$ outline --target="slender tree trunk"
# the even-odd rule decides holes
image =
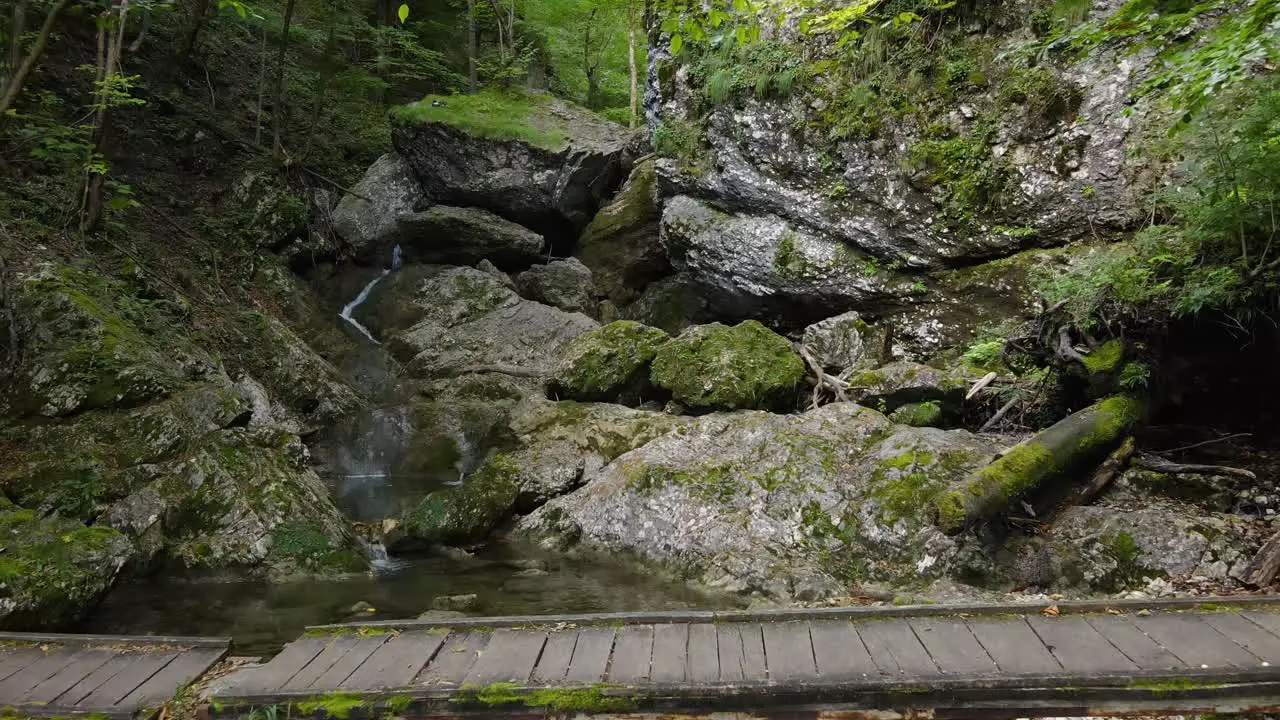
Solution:
[[[97,156],[104,150],[108,124],[110,95],[105,91],[114,76],[122,73],[121,59],[124,47],[124,39],[129,9],[129,0],[122,0],[117,10],[108,10],[107,13],[116,13],[114,33],[108,32],[109,23],[100,23],[98,89],[92,139],[92,152]],[[86,233],[96,230],[102,221],[105,197],[105,172],[92,172],[87,175],[82,207],[80,231]],[[104,39],[106,45],[104,54],[103,47]]]
[[[495,16],[498,33],[498,48],[500,61],[505,61],[504,36],[503,20],[504,14],[498,0],[491,0]]]
[[[273,112],[273,151],[279,158],[283,156],[282,136],[285,111],[284,85],[286,56],[288,45],[290,27],[296,4],[296,0],[287,0],[283,23],[282,35],[277,60]]]
[[[183,47],[179,55],[184,58],[188,57],[194,50],[204,23],[208,15],[211,4],[211,0],[197,0],[193,14],[193,20],[192,25],[184,41]]]
[[[267,59],[267,31],[264,23],[262,30],[262,37],[260,57],[260,69],[258,81],[257,106],[255,134],[254,145],[261,148],[262,119],[265,97],[265,90]]]
[[[478,88],[477,49],[477,33],[474,0],[467,0],[467,47],[468,69],[468,89],[469,93],[475,93]]]
[[[25,20],[26,0],[17,0],[14,5],[9,30],[9,40],[10,44],[9,55],[5,69],[5,80],[14,75],[21,61],[21,38],[25,30]]]
[[[46,47],[54,25],[62,10],[69,4],[69,0],[60,0],[49,10],[37,36],[36,43],[12,73],[0,94],[0,119],[13,106],[20,94],[29,75],[38,62]]]
[[[628,54],[630,78],[630,128],[636,128],[638,121],[638,77],[636,57],[636,46],[637,40],[636,33],[635,4],[636,0],[627,0],[628,46]]]

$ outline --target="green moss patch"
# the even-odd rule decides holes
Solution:
[[[1092,375],[1107,374],[1115,371],[1120,367],[1124,354],[1123,342],[1118,339],[1112,339],[1099,346],[1083,357],[1082,361],[1087,371]]]
[[[691,327],[659,349],[652,366],[651,379],[656,386],[669,390],[678,402],[695,409],[778,409],[786,406],[804,373],[804,364],[786,339],[769,330],[757,321],[749,320],[732,327],[716,324]]]
[[[498,454],[490,458],[460,485],[431,493],[409,512],[405,518],[405,530],[412,537],[426,544],[453,544],[481,540],[512,513],[519,491],[519,467],[509,456]]]
[[[579,335],[567,348],[553,381],[553,388],[557,394],[573,400],[633,403],[650,393],[649,367],[660,349],[670,338],[664,331],[635,322],[622,320]]]
[[[943,412],[940,402],[935,401],[929,401],[918,403],[913,403],[901,406],[892,412],[890,417],[894,422],[919,427],[938,425],[942,418]]]
[[[602,685],[574,688],[554,688],[525,690],[513,683],[497,683],[485,686],[463,685],[450,701],[463,705],[489,707],[516,706],[558,713],[593,713],[626,712],[636,709],[636,703],[630,698],[605,694],[608,686]]]
[[[409,124],[443,124],[458,128],[473,136],[499,140],[518,140],[543,149],[560,150],[568,139],[567,129],[550,114],[542,111],[552,102],[549,95],[520,92],[501,92],[488,90],[468,95],[430,95],[415,103],[394,108],[391,112],[394,121]]]

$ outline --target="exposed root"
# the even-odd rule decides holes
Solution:
[[[808,348],[802,345],[797,345],[797,350],[814,376],[813,384],[814,386],[810,401],[810,409],[817,409],[821,404],[823,388],[830,390],[834,402],[848,402],[847,392],[851,387],[846,380],[827,374],[817,362]]]

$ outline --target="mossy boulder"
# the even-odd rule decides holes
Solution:
[[[659,240],[659,222],[661,211],[656,192],[654,164],[651,159],[636,165],[622,187],[609,202],[598,211],[579,239],[577,256],[592,272],[597,290],[619,305],[634,300],[645,286],[666,274],[670,267],[666,254]]]
[[[895,422],[906,425],[918,427],[935,426],[943,420],[943,410],[941,405],[937,400],[918,403],[910,403],[899,407],[890,414],[890,418]]]
[[[431,493],[408,512],[402,525],[409,539],[427,545],[462,544],[480,541],[512,515],[519,490],[518,465],[510,458],[500,453],[489,458],[477,471],[466,478],[460,485]]]
[[[717,323],[689,328],[659,349],[652,366],[651,379],[654,385],[670,391],[674,399],[687,407],[700,410],[733,409],[784,409],[790,404],[796,386],[804,376],[804,364],[786,339],[752,319],[731,327]]]
[[[16,506],[0,495],[0,534],[3,538],[4,551],[0,556],[0,628],[9,630],[55,629],[73,623],[94,607],[109,588],[133,552],[132,546],[122,534],[107,527],[87,526],[73,520],[56,517],[41,517],[33,511]]]
[[[271,391],[278,401],[315,425],[327,424],[356,410],[365,404],[365,399],[346,382],[337,368],[317,353],[290,326],[266,313],[250,312],[239,316],[239,325],[246,341],[239,358],[240,363]]]
[[[936,504],[939,525],[948,531],[956,531],[972,523],[993,518],[1005,512],[1010,503],[1042,488],[1052,481],[1060,479],[1098,461],[1119,443],[1143,414],[1143,402],[1128,396],[1112,396],[1065,418],[1011,449],[994,462],[971,475],[956,489],[938,498]]]
[[[957,411],[964,399],[968,385],[965,377],[925,365],[909,361],[897,361],[877,368],[853,375],[849,381],[853,389],[852,396],[856,402],[888,413],[904,405],[933,402],[946,412]]]
[[[686,276],[678,275],[658,280],[647,286],[639,298],[619,309],[619,317],[659,328],[671,334],[677,334],[692,325],[713,320],[714,318],[704,293],[692,279]]]
[[[651,365],[659,350],[671,338],[664,331],[631,321],[620,320],[582,334],[567,347],[552,380],[551,389],[556,396],[565,399],[635,404],[653,395],[649,379]]]

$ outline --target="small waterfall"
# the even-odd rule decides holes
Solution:
[[[407,561],[390,557],[387,552],[386,548],[381,542],[366,540],[360,537],[360,543],[365,555],[376,572],[383,573],[393,573],[409,565]]]
[[[386,268],[380,274],[363,287],[359,294],[350,302],[343,307],[339,315],[375,344],[380,344],[363,325],[352,317],[352,312],[367,299],[373,288],[393,270]]]

